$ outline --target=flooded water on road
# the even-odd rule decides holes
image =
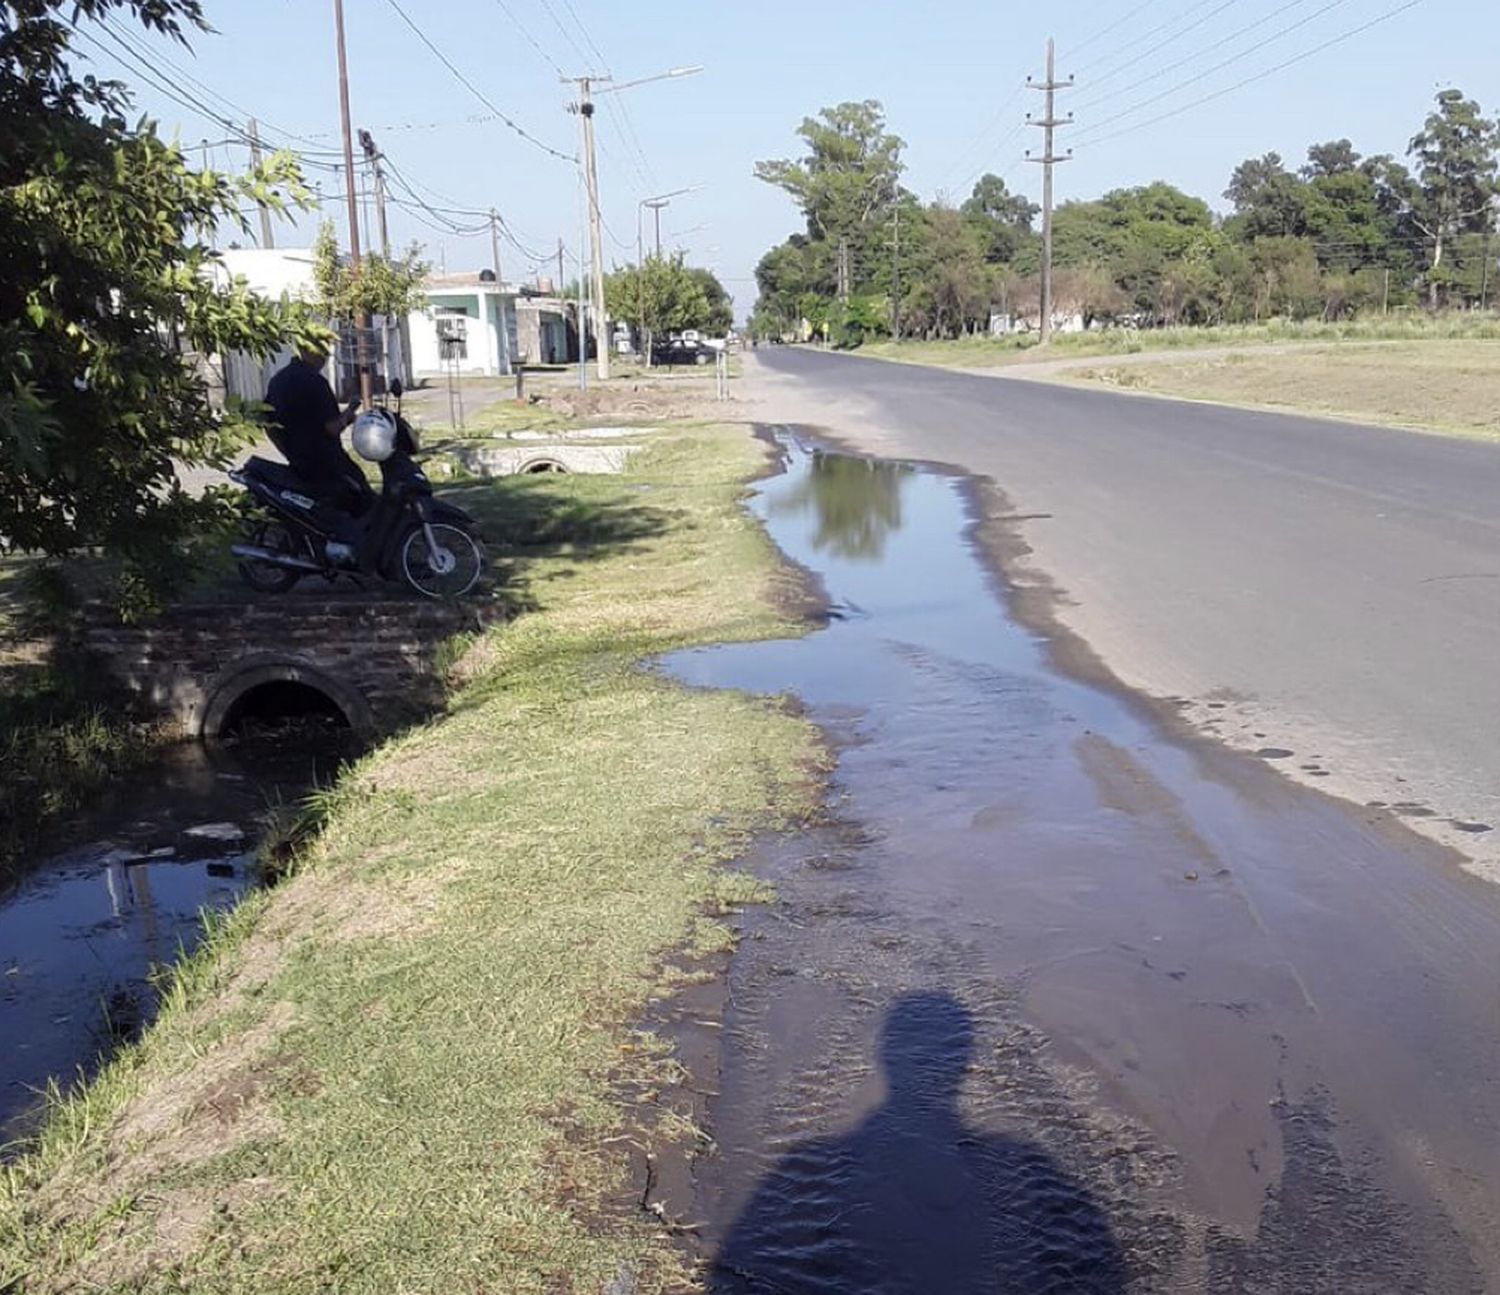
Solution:
[[[1052,664],[1046,640],[1009,616],[1006,591],[971,544],[971,495],[965,481],[916,467],[822,452],[787,436],[787,472],[764,484],[754,505],[781,549],[822,581],[833,609],[830,625],[804,639],[679,653],[666,664],[684,681],[801,697],[841,750],[828,827],[777,846],[760,862],[782,899],[750,919],[731,968],[722,1071],[711,1111],[715,1150],[698,1167],[718,1292],[1453,1291],[1500,1289],[1500,892],[1465,874],[1450,857],[1364,812],[1287,783],[1268,764],[1189,739],[1140,702],[1069,678]]]
[[[73,845],[33,860],[18,879],[0,888],[0,1146],[30,1129],[49,1080],[65,1088],[123,1041],[133,1038],[155,1012],[152,975],[198,944],[204,910],[227,910],[256,879],[255,850],[268,806],[293,801],[320,777],[331,775],[351,747],[339,735],[305,734],[294,741],[248,741],[213,747],[185,744],[103,796],[65,830]]]

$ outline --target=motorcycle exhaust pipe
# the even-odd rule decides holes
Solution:
[[[285,568],[314,573],[322,572],[323,568],[320,564],[307,559],[279,553],[275,553],[262,547],[243,544],[234,544],[230,551],[236,557],[261,561]]]

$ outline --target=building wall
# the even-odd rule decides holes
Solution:
[[[436,374],[446,371],[439,342],[439,319],[444,314],[461,313],[465,320],[464,354],[458,362],[458,371],[464,375],[494,376],[503,372],[500,338],[500,318],[503,310],[511,360],[517,355],[518,333],[513,294],[485,290],[430,293],[426,308],[409,316],[409,328],[412,344],[412,369],[417,374]]]

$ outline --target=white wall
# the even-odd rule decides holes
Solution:
[[[446,371],[439,347],[437,318],[443,309],[463,309],[466,323],[466,355],[458,364],[458,371],[463,375],[494,376],[502,373],[498,321],[499,312],[503,305],[512,362],[516,353],[516,324],[513,295],[486,289],[478,290],[435,293],[430,296],[427,309],[411,313],[408,320],[412,343],[412,371],[418,375],[434,375]]]

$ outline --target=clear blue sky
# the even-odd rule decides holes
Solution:
[[[756,159],[797,155],[800,118],[839,100],[875,98],[885,103],[890,127],[906,141],[907,185],[926,197],[962,198],[981,170],[996,170],[1035,196],[1036,168],[1019,160],[1040,133],[1020,125],[1042,96],[1018,87],[1028,73],[1040,76],[1045,38],[1057,36],[1060,76],[1075,73],[1079,86],[1058,98],[1079,120],[1058,142],[1077,145],[1077,157],[1058,171],[1058,201],[1161,178],[1223,205],[1219,196],[1236,161],[1271,150],[1299,161],[1308,143],[1347,135],[1362,152],[1403,152],[1438,88],[1457,84],[1493,115],[1500,109],[1500,7],[1495,0],[1424,0],[1338,45],[1312,50],[1397,8],[1404,0],[1065,0],[1037,5],[1001,0],[916,4],[887,0],[764,0],[736,5],[597,2],[593,0],[399,0],[408,15],[492,104],[560,153],[576,153],[578,123],[557,73],[609,70],[620,82],[682,65],[705,64],[700,75],[646,85],[601,99],[598,124],[607,263],[634,259],[637,201],[669,190],[702,185],[663,213],[664,242],[719,270],[743,314],[754,300],[753,267],[764,250],[800,225],[789,199],[752,178]],[[580,208],[575,168],[537,149],[494,119],[404,24],[389,0],[345,0],[354,121],[371,129],[396,168],[435,206],[498,207],[527,253],[504,246],[506,278],[522,277],[562,236],[576,255]],[[292,131],[333,150],[339,124],[330,0],[204,0],[216,33],[195,37],[191,54],[152,38],[144,41],[230,102],[261,117],[269,140]],[[187,142],[223,140],[226,132],[148,86],[123,55],[78,42],[97,67],[137,86],[137,105]],[[452,271],[489,265],[489,237],[436,233],[408,210],[393,208],[392,233],[401,243],[416,238]],[[1153,119],[1305,53],[1295,65],[1163,121]],[[330,172],[311,171],[331,200],[327,209],[344,229],[341,181]],[[277,230],[280,245],[310,242],[310,223]],[[220,166],[245,160],[244,149],[220,146],[210,150]],[[173,86],[209,101],[191,82],[167,68]],[[1160,100],[1126,117],[1119,113],[1157,95]]]

